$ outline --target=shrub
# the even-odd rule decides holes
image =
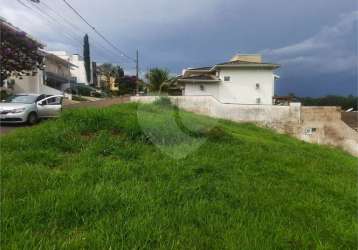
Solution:
[[[155,100],[154,104],[156,105],[163,106],[171,106],[172,104],[170,98],[166,97],[160,97],[159,99]]]
[[[0,93],[0,100],[5,100],[8,96],[7,92],[5,90],[1,90]]]

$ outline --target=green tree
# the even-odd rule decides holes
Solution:
[[[154,69],[150,69],[150,70],[146,75],[146,77],[149,82],[151,91],[158,91],[161,89],[161,85],[170,79],[170,74],[168,70],[166,69],[156,68],[152,68]]]
[[[121,95],[130,94],[134,94],[136,90],[137,79],[136,76],[122,76],[124,77],[120,78],[119,82],[117,82],[117,86],[119,87],[119,94]]]
[[[124,77],[124,72],[123,68],[122,68],[119,66],[118,65],[116,69],[117,73],[117,78],[120,79]]]
[[[358,97],[350,95],[346,97],[344,96],[339,96],[329,95],[327,96],[314,98],[312,97],[297,97],[297,98],[303,105],[308,106],[338,106],[345,110],[348,109],[352,108],[357,111],[358,105]]]
[[[121,66],[112,64],[110,63],[105,63],[97,67],[99,68],[100,74],[105,76],[106,80],[102,84],[104,88],[108,88],[109,86],[111,76],[112,77],[114,77],[116,86],[119,86],[120,90],[123,88],[123,90],[119,92],[121,93],[119,94],[124,94],[131,93],[131,89],[133,84],[131,82],[133,79],[133,77],[125,76],[123,68]]]
[[[90,83],[91,79],[91,66],[90,51],[89,38],[87,34],[84,37],[84,47],[83,52],[84,62],[86,74],[87,81]]]

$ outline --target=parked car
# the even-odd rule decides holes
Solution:
[[[0,123],[24,123],[35,124],[39,119],[43,118],[58,117],[62,109],[62,104],[63,96],[59,95],[54,96],[50,96],[42,94],[18,94],[7,97],[8,98],[0,103]]]

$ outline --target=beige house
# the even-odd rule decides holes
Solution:
[[[96,87],[108,89],[111,91],[115,92],[119,91],[119,87],[117,86],[116,81],[115,83],[116,78],[112,76],[108,76],[104,74],[99,71],[97,74],[98,80],[98,86]]]

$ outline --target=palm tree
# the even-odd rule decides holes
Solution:
[[[148,79],[150,86],[151,91],[160,91],[161,86],[162,84],[170,79],[170,74],[168,70],[166,69],[156,68],[152,68],[154,69],[150,69],[150,71],[146,74],[146,78]]]

